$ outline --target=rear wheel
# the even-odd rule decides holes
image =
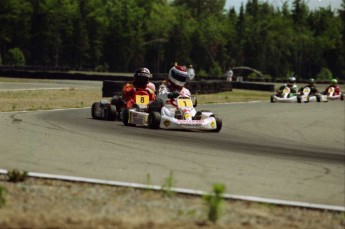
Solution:
[[[316,95],[316,98],[317,102],[321,102],[321,95]]]
[[[344,94],[341,94],[340,99],[343,100],[344,100]]]
[[[160,125],[161,118],[161,114],[158,112],[150,112],[148,118],[148,124],[149,128],[154,129],[158,129]]]
[[[100,105],[100,102],[95,102],[92,104],[91,111],[92,118],[96,119],[97,118],[96,115],[96,110],[99,109]]]
[[[271,103],[274,103],[275,102],[274,97],[274,95],[271,95],[270,100]]]
[[[109,104],[107,112],[107,120],[111,121],[115,121],[117,117],[116,118],[117,114],[116,107],[117,106]]]

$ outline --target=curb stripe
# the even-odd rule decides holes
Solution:
[[[96,179],[71,176],[58,175],[48,174],[42,173],[28,172],[28,176],[36,178],[40,178],[60,180],[86,183],[106,185],[124,187],[138,188],[142,189],[159,190],[164,189],[160,186],[154,185],[147,185],[141,184],[116,181]],[[231,199],[238,200],[256,202],[289,206],[307,208],[328,210],[345,212],[345,206],[328,205],[308,203],[309,202],[303,202],[283,200],[250,196],[234,195],[225,193],[223,197],[227,199]],[[194,195],[198,195],[202,196],[210,193],[202,191],[190,189],[180,188],[171,188],[170,190],[177,193]],[[8,170],[0,169],[0,174],[8,174]]]

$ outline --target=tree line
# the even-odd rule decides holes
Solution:
[[[342,0],[342,8],[335,10],[329,7],[310,10],[304,0],[293,0],[291,7],[287,1],[280,7],[274,7],[266,1],[250,0],[241,5],[239,12],[234,9],[224,10],[225,0],[55,0],[1,0],[0,5],[0,65],[68,66],[74,69],[88,69],[100,71],[131,72],[138,67],[145,66],[155,73],[165,73],[176,62],[183,65],[193,64],[197,74],[222,75],[229,66],[248,66],[259,70],[268,77],[277,78],[294,74],[298,77],[306,79],[327,74],[345,80],[345,0]]]

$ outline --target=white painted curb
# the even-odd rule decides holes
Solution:
[[[147,185],[135,183],[122,182],[116,181],[104,180],[88,178],[69,176],[58,175],[46,174],[42,173],[28,172],[28,176],[38,178],[54,179],[59,180],[78,182],[83,182],[87,183],[98,184],[114,186],[127,187],[145,189],[156,190],[160,190],[164,189],[160,186],[154,185]],[[230,194],[224,194],[223,197],[229,199],[248,201],[264,203],[281,205],[298,207],[318,209],[337,211],[345,212],[345,201],[344,206],[326,205],[309,203],[305,202],[291,201],[274,199],[251,196],[234,195]],[[210,194],[204,191],[188,189],[180,188],[172,188],[168,190],[175,192],[185,194],[200,195]],[[0,169],[0,174],[8,174],[8,170]]]

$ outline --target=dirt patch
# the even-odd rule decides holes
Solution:
[[[6,203],[0,207],[0,228],[126,228],[238,228],[304,228],[323,229],[327,228],[338,229],[345,228],[345,214],[340,212],[281,206],[234,200],[226,200],[222,206],[223,210],[216,224],[207,220],[208,207],[200,196],[196,196],[181,194],[176,194],[170,197],[159,191],[136,189],[84,183],[35,178],[28,178],[25,182],[13,183],[7,181],[7,176],[0,174],[0,186],[5,190],[2,194]]]

